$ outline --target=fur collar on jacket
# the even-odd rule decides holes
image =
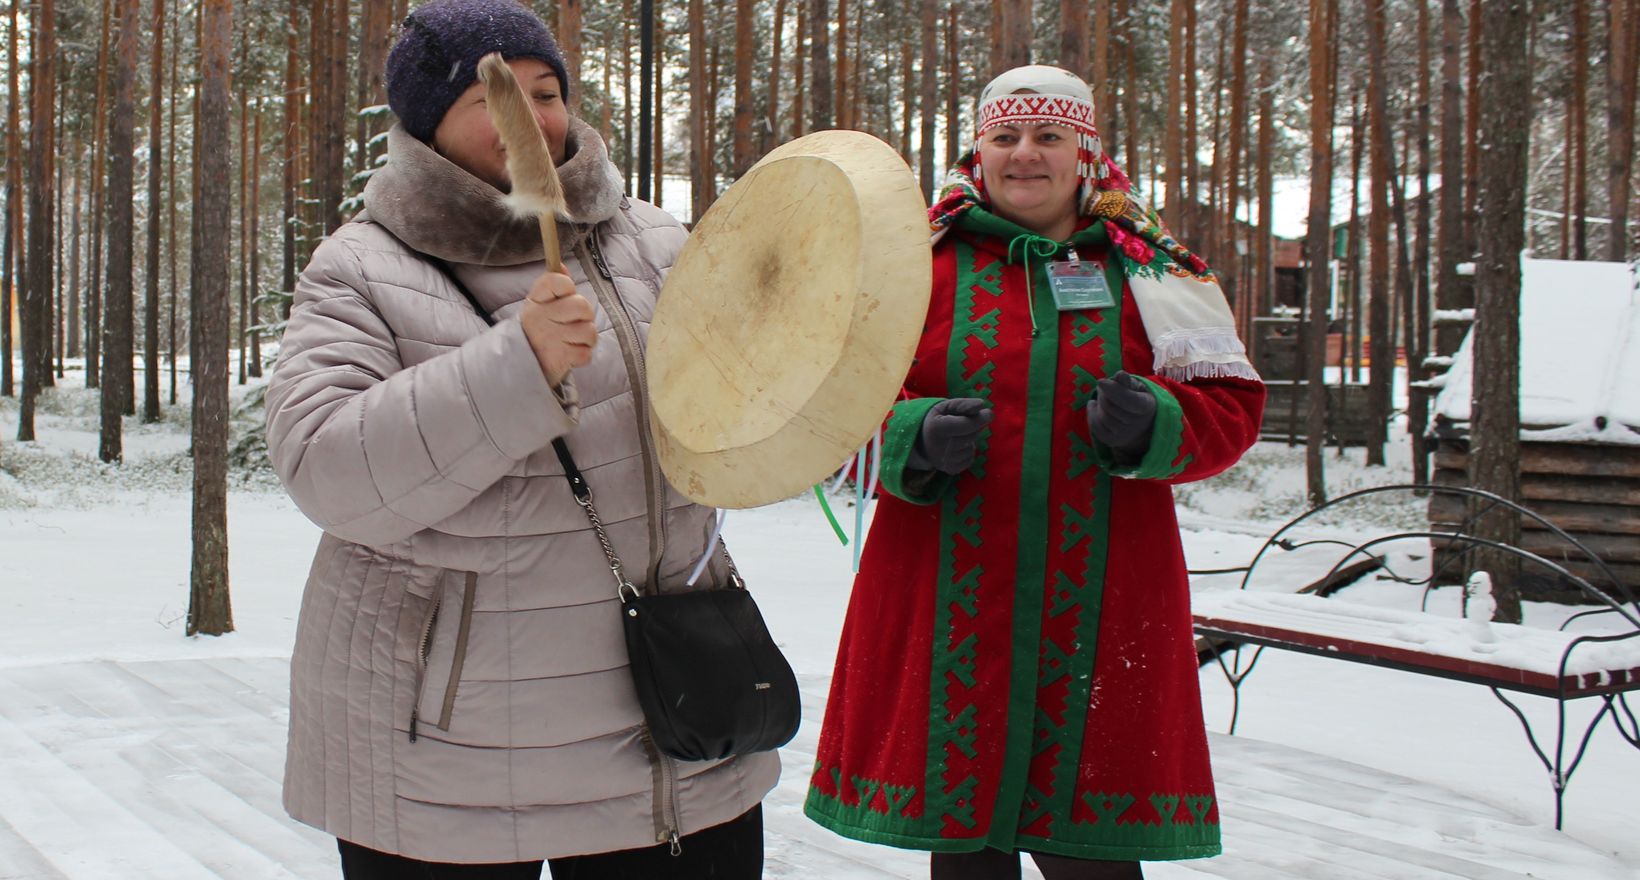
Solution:
[[[368,216],[413,249],[450,262],[494,266],[509,266],[540,260],[543,255],[537,219],[519,217],[506,204],[504,194],[454,164],[396,124],[388,133],[388,163],[370,177],[363,195]],[[585,122],[572,116],[566,142],[570,157],[557,168],[565,192],[568,221],[560,217],[558,228],[561,247],[566,255],[589,234],[591,227],[616,215],[623,197],[623,183],[600,136]]]

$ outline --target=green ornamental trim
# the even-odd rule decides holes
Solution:
[[[1068,503],[1059,511],[1061,524],[1060,551],[1067,568],[1056,573],[1050,614],[1077,613],[1074,644],[1063,660],[1070,684],[1065,697],[1064,724],[1038,731],[1060,747],[1053,770],[1053,797],[1044,799],[1045,810],[1065,821],[1064,827],[1056,820],[1054,830],[1064,837],[1068,831],[1069,819],[1074,813],[1074,800],[1096,662],[1109,541],[1112,478],[1102,470],[1092,477],[1091,500],[1085,512]],[[1086,326],[1100,346],[1099,372],[1108,376],[1121,369],[1122,350],[1120,336],[1122,300],[1118,298],[1116,306],[1073,326]],[[1091,461],[1091,450],[1081,431],[1069,431],[1072,451],[1067,478],[1074,480],[1085,472]],[[1071,369],[1075,410],[1083,411],[1096,383],[1092,374],[1078,365]],[[1079,544],[1087,547],[1079,578],[1072,553]],[[1112,259],[1106,271],[1116,271],[1112,290],[1121,291],[1121,276]]]
[[[885,429],[879,480],[884,490],[912,504],[927,505],[935,503],[947,492],[953,480],[950,476],[935,472],[908,470],[907,463],[921,430],[923,420],[929,410],[945,398],[927,397],[897,402],[893,407]]]
[[[1018,845],[1023,849],[1074,858],[1116,860],[1162,861],[1211,857],[1222,853],[1219,824],[1205,821],[1206,814],[1213,804],[1213,797],[1154,793],[1145,798],[1159,816],[1169,817],[1162,822],[1142,821],[1123,823],[1118,818],[1139,800],[1131,794],[1084,793],[1083,798],[1097,816],[1090,825],[1081,822],[1073,840],[1065,837],[1042,838],[1021,834]]]
[[[975,826],[974,801],[979,779],[972,775],[948,783],[945,760],[950,750],[973,756],[978,729],[973,703],[958,705],[948,697],[948,684],[953,681],[972,686],[976,641],[971,637],[957,643],[954,638],[954,615],[961,614],[971,619],[976,615],[981,567],[957,572],[956,552],[958,540],[973,548],[979,545],[984,496],[976,496],[960,508],[954,490],[942,495],[930,682],[928,751],[925,766],[923,830],[930,837],[938,837],[947,817],[966,828]],[[956,287],[954,293],[952,333],[947,352],[947,388],[949,396],[991,399],[991,363],[971,373],[965,371],[965,355],[971,345],[996,346],[997,309],[1002,294],[1000,265],[983,274],[975,268],[977,251],[964,240],[955,242]],[[988,429],[979,438],[972,473],[984,474],[988,453]]]
[[[1026,413],[1020,474],[1019,541],[1014,577],[1013,636],[1006,745],[994,816],[987,840],[990,846],[1006,851],[1013,850],[1025,803],[1028,772],[1034,747],[1041,628],[1050,535],[1048,501],[1052,465],[1051,453],[1059,340],[1059,315],[1047,280],[1046,261],[1031,261],[1029,267],[1036,275],[1031,286],[1038,314],[1053,316],[1031,342],[1027,382]]]
[[[1160,384],[1146,377],[1140,377],[1155,395],[1158,404],[1149,450],[1138,463],[1127,465],[1118,464],[1113,450],[1094,439],[1091,458],[1102,470],[1114,476],[1130,479],[1171,479],[1182,473],[1191,460],[1190,456],[1179,456],[1183,440],[1183,411],[1176,397]]]
[[[1014,843],[1019,849],[1077,858],[1158,861],[1211,857],[1221,853],[1220,826],[1205,819],[1215,800],[1205,795],[1150,794],[1145,799],[1159,815],[1171,817],[1165,821],[1121,822],[1119,817],[1140,799],[1130,794],[1083,793],[1083,799],[1095,813],[1095,819],[1078,823],[1077,840],[1019,835]],[[934,852],[974,852],[990,844],[983,837],[949,838],[938,836],[938,829],[926,830],[924,825],[893,810],[883,796],[874,797],[870,804],[849,805],[811,789],[803,810],[811,820],[839,835],[864,842]],[[869,790],[875,783],[855,778],[853,786]],[[834,780],[841,776],[833,769]]]

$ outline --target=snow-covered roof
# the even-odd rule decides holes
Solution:
[[[1524,439],[1640,445],[1640,383],[1631,380],[1640,374],[1640,294],[1634,269],[1626,263],[1522,259],[1520,413]],[[1473,339],[1476,327],[1466,335],[1435,401],[1435,413],[1458,423],[1470,419]]]

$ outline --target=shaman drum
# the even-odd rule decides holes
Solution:
[[[695,502],[722,508],[754,507],[793,496],[827,476],[872,436],[895,401],[917,345],[926,316],[931,282],[931,253],[925,203],[914,175],[892,148],[867,133],[825,130],[782,145],[753,166],[700,219],[667,279],[653,318],[647,348],[647,379],[653,402],[653,430],[662,467],[672,485]]]

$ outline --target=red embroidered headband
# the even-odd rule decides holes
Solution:
[[[1010,94],[996,97],[979,106],[978,134],[982,134],[994,126],[1005,124],[1052,123],[1092,131],[1097,138],[1094,105],[1089,101],[1062,95],[1036,94]]]

